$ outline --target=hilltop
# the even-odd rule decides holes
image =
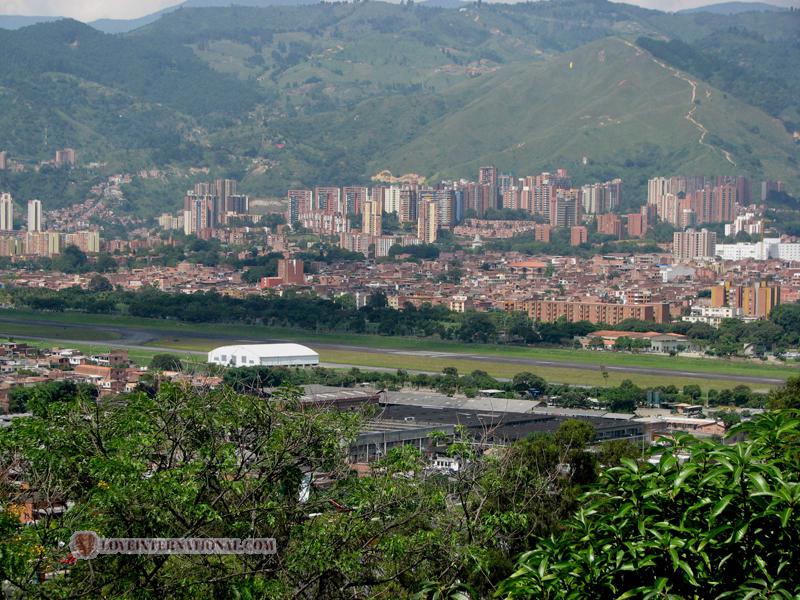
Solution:
[[[534,65],[517,65],[449,92],[448,99],[456,104],[459,98],[475,98],[429,124],[428,130],[408,143],[394,149],[380,160],[403,172],[416,171],[433,177],[473,175],[480,164],[495,164],[514,172],[535,171],[565,165],[580,178],[603,178],[622,175],[635,185],[642,185],[655,173],[720,173],[759,172],[774,178],[785,177],[793,168],[793,143],[785,130],[777,121],[699,80],[668,67],[629,42],[611,37]]]
[[[603,1],[562,0],[545,3],[466,5],[454,8],[372,2],[283,6],[180,7],[128,34],[109,35],[72,20],[44,23],[14,31],[0,31],[0,50],[7,59],[0,66],[0,141],[15,159],[32,162],[50,158],[55,147],[76,147],[82,160],[108,160],[111,168],[202,167],[243,179],[246,191],[259,195],[282,195],[289,186],[365,182],[382,170],[431,176],[473,176],[477,164],[496,163],[500,168],[525,172],[562,165],[572,169],[578,181],[619,175],[628,181],[634,200],[647,176],[677,171],[730,172],[781,179],[797,190],[796,148],[790,134],[799,127],[800,74],[789,67],[800,55],[797,39],[798,12],[676,15]],[[690,80],[698,89],[697,103],[692,105]],[[706,134],[686,118],[690,109]]]

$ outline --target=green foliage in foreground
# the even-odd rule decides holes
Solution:
[[[510,447],[509,451],[480,454],[461,432],[448,441],[438,434],[442,450],[465,466],[449,477],[429,471],[419,451],[411,446],[391,448],[368,477],[354,476],[345,460],[348,449],[368,414],[301,407],[296,389],[284,388],[267,400],[226,389],[207,391],[165,385],[155,394],[140,393],[99,401],[81,391],[65,398],[36,390],[29,404],[33,415],[0,430],[0,566],[0,579],[19,596],[49,598],[105,597],[110,598],[411,598],[414,594],[461,588],[474,597],[487,597],[512,570],[514,557],[551,532],[573,511],[582,486],[595,480],[597,463],[583,445],[595,435],[587,424],[568,420],[555,435],[541,435]],[[78,530],[92,530],[104,537],[275,537],[278,555],[200,556],[109,555],[71,564],[64,543]],[[66,512],[43,512],[36,523],[24,526],[19,521],[20,507],[30,500],[58,506],[69,500]],[[316,480],[306,500],[301,493],[305,477]]]
[[[729,446],[680,435],[653,450],[658,460],[640,461],[640,450],[628,442],[614,441],[591,453],[585,448],[595,433],[586,422],[567,420],[551,435],[542,434],[483,454],[461,430],[451,440],[436,432],[431,437],[462,467],[448,475],[430,471],[416,447],[391,448],[367,476],[357,477],[346,462],[347,451],[370,412],[323,410],[300,406],[298,389],[284,387],[269,399],[223,390],[205,391],[164,384],[159,391],[98,400],[83,390],[35,388],[28,404],[32,413],[0,431],[0,578],[24,597],[317,598],[700,598],[789,597],[800,592],[800,412],[776,411],[735,427],[730,434],[744,440]],[[107,537],[276,537],[279,553],[271,556],[158,556],[110,555],[72,564],[63,545],[74,531],[86,529]],[[20,507],[32,500],[40,506],[69,504],[64,513],[42,511],[33,525],[19,523]],[[307,475],[315,479],[306,499],[301,492]]]
[[[586,494],[585,503],[560,534],[543,541],[519,559],[518,570],[501,587],[501,595],[513,598],[791,598],[800,592],[800,421],[796,412],[770,413],[755,421],[738,426],[730,433],[747,435],[747,440],[728,447],[682,435],[660,450],[660,458],[655,464],[639,463],[624,457],[620,466],[605,471],[597,488]]]

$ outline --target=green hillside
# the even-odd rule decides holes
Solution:
[[[76,147],[81,161],[105,161],[108,173],[154,166],[178,174],[160,190],[164,199],[185,182],[190,167],[209,167],[212,173],[238,177],[250,194],[283,196],[288,186],[366,182],[377,170],[414,171],[430,176],[474,176],[477,165],[489,163],[520,173],[566,165],[578,181],[623,176],[630,201],[640,201],[644,181],[655,174],[679,172],[732,173],[783,179],[793,193],[798,191],[797,146],[790,137],[799,118],[800,73],[791,67],[800,50],[792,31],[800,18],[796,13],[670,14],[599,0],[554,0],[534,3],[466,5],[453,9],[376,2],[315,4],[304,6],[181,8],[126,35],[107,35],[68,19],[0,33],[0,148],[27,164],[50,158],[56,147]],[[104,174],[72,172],[73,181],[47,184],[51,194],[41,193],[51,206],[74,200],[90,179]],[[684,117],[692,107],[690,84],[644,53],[625,44],[637,41],[699,84],[695,118],[708,130],[700,144],[701,130]],[[16,176],[1,175],[0,184],[21,199],[38,190],[39,175],[32,170]],[[142,195],[160,193],[148,187],[138,191],[134,209],[150,214],[166,201],[141,201]]]
[[[454,88],[447,94],[454,98],[473,97],[463,108],[430,123],[423,134],[370,163],[374,172],[386,167],[436,176],[473,176],[480,164],[497,164],[500,168],[523,173],[565,164],[580,177],[624,176],[633,184],[657,173],[757,173],[798,183],[793,143],[784,128],[759,110],[746,105],[699,81],[695,120],[709,130],[700,144],[701,129],[685,117],[692,107],[690,83],[655,62],[650,55],[620,39],[606,39],[535,65],[514,65],[476,83]],[[723,151],[730,151],[732,162],[727,160]],[[581,165],[584,156],[589,164]]]

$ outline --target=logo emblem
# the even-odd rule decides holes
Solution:
[[[74,533],[71,537],[69,546],[72,553],[76,558],[86,560],[95,558],[97,556],[99,547],[97,534],[92,531],[79,531]]]

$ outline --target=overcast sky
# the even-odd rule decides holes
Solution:
[[[0,14],[30,15],[37,16],[66,16],[85,21],[89,21],[100,18],[117,18],[124,19],[140,17],[172,5],[178,4],[181,0],[0,0]],[[716,3],[725,0],[626,0],[631,3],[656,9],[670,11]],[[800,6],[800,0],[765,0],[772,4],[786,6]],[[231,0],[224,0],[226,4]]]

